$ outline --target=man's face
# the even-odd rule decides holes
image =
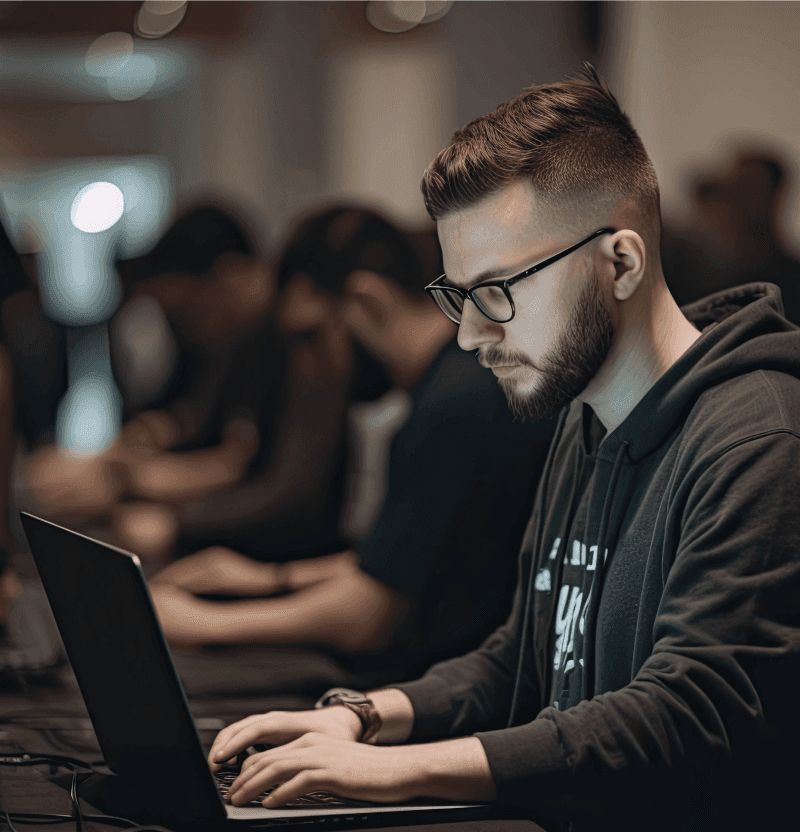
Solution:
[[[505,324],[488,320],[471,301],[466,301],[457,339],[463,350],[475,350],[479,362],[493,370],[508,399],[512,411],[520,418],[537,418],[566,406],[585,391],[610,353],[614,330],[592,259],[595,243],[589,245],[510,287],[516,310],[514,318]],[[537,210],[536,197],[528,183],[518,183],[495,194],[476,205],[440,220],[438,227],[448,282],[465,289],[487,279],[512,277],[577,242],[580,238],[595,229],[552,228]]]

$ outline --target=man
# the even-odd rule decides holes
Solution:
[[[368,694],[372,704],[327,707],[312,712],[254,715],[221,731],[209,755],[212,767],[258,740],[279,746],[248,758],[231,792],[237,805],[278,783],[265,805],[274,806],[314,788],[380,801],[426,796],[462,800],[492,800],[549,828],[654,829],[749,829],[782,819],[790,805],[798,729],[795,684],[800,668],[800,568],[797,506],[800,496],[800,332],[782,316],[779,294],[769,283],[739,287],[680,310],[666,289],[659,260],[659,190],[643,145],[603,81],[590,66],[582,78],[535,88],[461,130],[427,170],[422,186],[429,212],[437,220],[446,273],[432,288],[446,314],[459,321],[459,343],[497,374],[514,410],[534,415],[547,408],[562,408],[521,554],[520,582],[511,616],[477,651],[434,667],[420,680]],[[382,744],[418,743],[382,749],[358,742],[364,735]]]
[[[219,545],[175,562],[153,579],[152,590],[166,636],[174,646],[216,643],[315,646],[335,655],[347,669],[372,680],[415,678],[435,661],[475,648],[509,613],[514,586],[515,559],[511,549],[520,543],[532,502],[532,489],[553,427],[551,421],[529,424],[513,420],[492,375],[459,350],[453,340],[454,328],[425,294],[422,268],[408,236],[374,211],[340,205],[308,216],[290,242],[277,271],[282,293],[280,314],[283,330],[317,329],[343,312],[349,332],[410,403],[410,414],[393,439],[388,455],[387,496],[370,533],[350,551],[282,563],[260,563]],[[307,416],[323,423],[331,414],[314,411]],[[199,596],[230,594],[227,602]],[[298,463],[308,465],[305,454],[298,450]],[[312,681],[308,672],[296,684]],[[316,693],[331,684],[326,678]],[[246,597],[282,593],[276,597]]]

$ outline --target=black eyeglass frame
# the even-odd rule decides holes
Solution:
[[[510,291],[510,287],[521,280],[542,270],[575,251],[579,248],[598,237],[608,233],[616,233],[616,229],[608,227],[597,230],[586,238],[543,261],[533,266],[519,274],[506,279],[496,279],[479,283],[467,290],[452,286],[440,286],[441,282],[448,276],[444,274],[424,288],[445,315],[455,323],[460,324],[460,319],[456,320],[450,316],[436,299],[436,292],[453,292],[460,296],[465,304],[467,299],[471,300],[484,316],[497,323],[505,323],[511,321],[515,314],[515,305]],[[500,287],[507,299],[511,308],[510,316],[500,320],[485,311],[482,305],[475,297],[473,293],[484,287]]]

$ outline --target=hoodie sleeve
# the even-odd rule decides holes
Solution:
[[[756,791],[760,809],[770,805],[769,793],[791,790],[785,754],[795,759],[800,723],[796,701],[796,680],[800,679],[800,436],[778,429],[729,447],[701,469],[683,502],[672,509],[677,545],[662,554],[664,589],[653,629],[653,651],[627,686],[599,695],[562,712],[546,707],[534,721],[513,728],[479,733],[497,786],[500,803],[525,808],[539,820],[589,817],[618,822],[618,829],[637,812],[645,812],[652,829],[682,805],[682,817],[695,817],[703,804],[703,789],[724,789],[732,819],[752,803]]]
[[[434,665],[421,679],[392,686],[405,692],[412,702],[415,718],[411,741],[449,738],[467,735],[480,729],[499,728],[507,724],[514,692],[520,649],[520,635],[524,622],[525,581],[518,584],[508,621],[487,638],[479,648],[463,656]],[[520,695],[525,701],[538,701],[538,684],[527,672],[522,679]],[[522,574],[527,574],[527,568],[523,567]]]

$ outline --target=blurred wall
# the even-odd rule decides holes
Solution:
[[[660,179],[665,216],[681,217],[689,175],[698,167],[719,166],[733,141],[757,142],[784,152],[795,174],[800,167],[800,108],[797,103],[800,74],[797,37],[800,32],[800,4],[793,2],[632,2],[609,5],[611,49],[607,66],[609,82],[633,121],[651,155]],[[795,250],[800,250],[800,189],[795,175],[782,233]]]
[[[273,247],[285,232],[288,222],[299,212],[321,201],[350,197],[372,203],[411,227],[427,220],[418,187],[425,166],[463,124],[521,92],[529,84],[557,80],[579,68],[584,59],[597,59],[592,32],[597,27],[592,4],[552,2],[457,2],[445,18],[398,35],[374,30],[365,19],[365,2],[284,2],[260,4],[250,35],[206,56],[200,84],[181,93],[182,101],[164,102],[164,129],[157,147],[174,165],[177,196],[199,190],[215,190],[244,205],[259,217]]]

